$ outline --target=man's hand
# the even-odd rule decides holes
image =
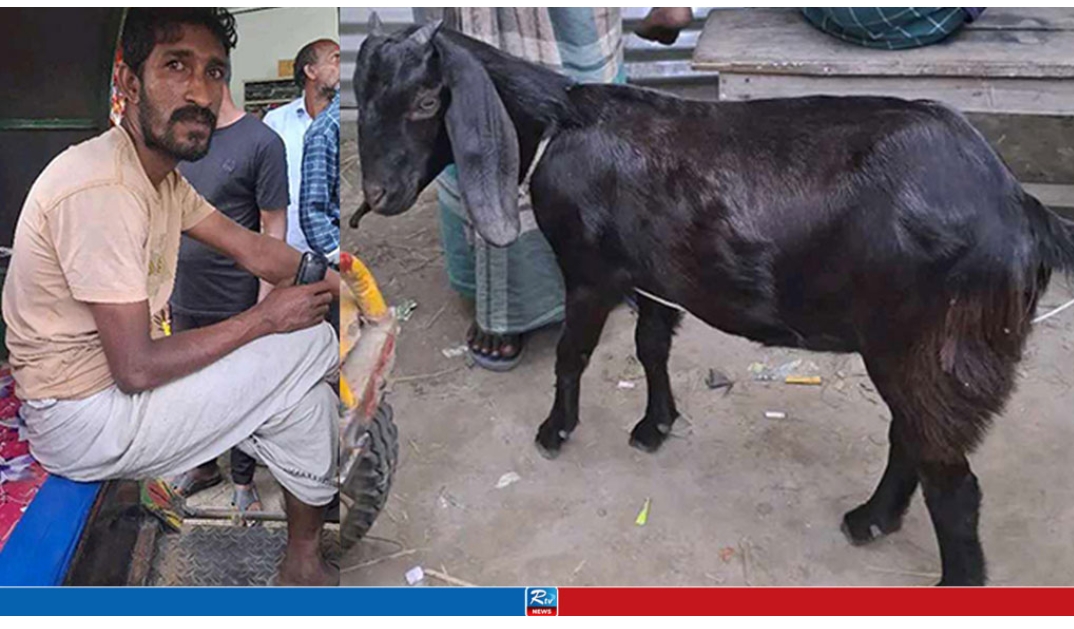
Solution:
[[[693,19],[692,8],[653,8],[635,30],[636,34],[643,39],[658,42],[665,45],[672,45],[678,38],[680,31],[688,26]]]
[[[324,320],[333,299],[332,288],[328,280],[302,286],[279,286],[270,292],[265,299],[251,310],[266,321],[268,326],[273,332],[282,333],[310,327]]]

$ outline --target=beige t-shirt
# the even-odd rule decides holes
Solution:
[[[7,343],[18,395],[24,399],[71,399],[87,397],[114,384],[96,326],[87,303],[134,303],[148,300],[151,314],[164,310],[173,287],[181,233],[216,211],[174,170],[154,189],[138,159],[133,142],[124,129],[116,127],[99,136],[67,149],[50,163],[32,186],[16,227],[13,255],[3,288],[3,314],[7,327]],[[159,335],[159,325],[151,325],[155,335]]]

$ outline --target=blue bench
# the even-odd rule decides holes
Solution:
[[[0,586],[42,586],[61,585],[70,566],[103,483],[82,483],[51,475],[41,487],[19,521],[0,553]]]

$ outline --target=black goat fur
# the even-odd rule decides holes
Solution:
[[[985,565],[976,530],[981,491],[966,459],[1010,396],[1034,312],[1054,270],[1074,271],[1074,239],[1068,225],[1025,192],[986,141],[960,114],[936,102],[873,97],[820,97],[716,103],[691,101],[628,86],[582,85],[453,32],[425,27],[432,40],[422,48],[412,43],[414,31],[370,39],[361,50],[356,81],[364,179],[390,191],[378,213],[397,214],[454,158],[442,115],[454,97],[441,78],[442,50],[465,51],[484,67],[516,131],[522,179],[543,137],[549,141],[529,183],[537,223],[556,253],[567,286],[565,326],[557,350],[555,404],[536,436],[541,452],[553,457],[577,425],[579,381],[608,313],[636,288],[678,305],[715,328],[769,345],[861,354],[873,381],[892,412],[890,462],[873,497],[844,517],[844,532],[857,544],[895,530],[919,482],[937,532],[943,565],[942,584],[971,585],[985,582]],[[677,415],[667,372],[667,357],[679,312],[640,294],[636,349],[649,381],[647,412],[630,437],[634,445],[650,451],[660,447]],[[442,100],[437,128],[405,124],[414,91],[435,90]]]

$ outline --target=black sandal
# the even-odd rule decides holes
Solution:
[[[501,335],[482,332],[475,322],[468,333],[467,351],[471,359],[479,366],[490,371],[503,373],[512,370],[521,362],[525,347],[525,337],[521,334],[514,335],[508,334]],[[501,346],[506,345],[513,345],[518,348],[511,357],[495,357],[474,350],[473,346],[478,334],[484,334],[491,337],[495,341],[505,341],[513,337],[513,342],[501,342],[495,343]]]

